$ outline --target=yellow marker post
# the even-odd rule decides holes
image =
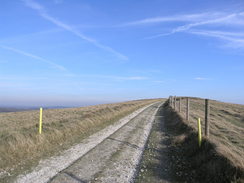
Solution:
[[[40,108],[40,115],[39,128],[39,134],[43,133],[42,132],[42,108]]]
[[[198,136],[199,148],[201,145],[202,140],[201,129],[201,122],[199,117],[198,119]]]

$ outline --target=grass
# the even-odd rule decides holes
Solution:
[[[215,183],[242,183],[244,180],[244,170],[232,162],[228,156],[224,156],[219,151],[220,142],[217,144],[212,142],[205,138],[203,139],[201,147],[199,148],[196,127],[196,122],[191,124],[186,122],[183,117],[184,112],[181,115],[171,108],[167,101],[159,110],[156,116],[156,119],[153,125],[151,133],[145,150],[142,159],[136,179],[135,183],[170,182],[204,183],[208,182]],[[195,104],[201,109],[202,109],[201,105]],[[193,113],[195,108],[191,108]],[[196,116],[193,116],[195,121]]]
[[[19,174],[31,169],[30,168],[38,164],[40,159],[54,155],[65,149],[69,148],[70,146],[80,142],[83,139],[109,125],[121,118],[146,105],[158,101],[159,100],[140,100],[121,103],[108,104],[85,107],[64,109],[51,109],[43,111],[43,134],[39,135],[38,133],[39,111],[14,112],[6,113],[0,113],[0,182],[7,182],[11,180]]]
[[[210,133],[210,140],[218,145],[219,152],[226,156],[230,158],[233,163],[243,168],[244,168],[244,157],[243,159],[244,150],[244,105],[233,104],[220,102],[212,100],[210,100],[210,127],[209,125]],[[190,98],[190,108],[189,125],[196,129],[197,129],[197,118],[201,118],[202,128],[203,134],[205,129],[204,122],[205,108],[205,104],[203,99],[195,98]],[[183,118],[185,117],[186,103],[183,97],[182,104],[182,112],[180,113]]]
[[[244,152],[244,140],[243,136],[244,132],[243,124],[244,114],[244,106],[242,105],[225,103],[216,101],[210,100],[210,134],[209,138],[204,138],[203,140],[205,144],[201,150],[190,148],[190,144],[197,143],[197,139],[196,134],[189,135],[182,132],[176,140],[176,141],[182,142],[183,146],[185,145],[186,153],[193,155],[189,159],[189,161],[194,162],[196,169],[204,167],[201,163],[202,161],[206,165],[204,169],[209,169],[208,174],[211,174],[211,172],[219,172],[217,173],[225,172],[227,178],[230,179],[230,177],[234,175],[238,175],[242,177],[241,179],[243,180],[244,160],[243,156]],[[182,102],[180,117],[176,117],[178,121],[182,121],[186,125],[187,125],[195,131],[197,131],[197,118],[201,117],[202,125],[202,131],[204,134],[204,114],[205,110],[204,105],[204,100],[197,98],[190,98],[190,113],[189,122],[184,121],[186,110],[186,103],[183,97]],[[219,175],[215,177],[224,177]],[[177,115],[172,113],[171,115]],[[194,142],[193,138],[196,138]]]

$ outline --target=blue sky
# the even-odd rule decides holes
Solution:
[[[76,0],[2,0],[0,8],[0,105],[36,105],[55,105],[72,106],[146,98],[168,97],[169,95],[186,96],[194,96],[244,104],[244,4],[243,0],[154,0],[125,0],[121,1],[105,0],[94,0],[90,1]]]

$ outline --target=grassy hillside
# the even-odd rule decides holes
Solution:
[[[134,111],[137,109],[159,100],[138,100],[136,101],[131,101],[122,103],[108,104],[78,108],[60,109],[51,109],[43,111],[43,134],[39,135],[38,133],[39,111],[12,112],[8,113],[0,113],[0,182],[8,180],[24,170],[28,170],[31,166],[36,165],[41,158],[53,155],[62,150],[66,149],[72,145],[79,142],[86,137]]]
[[[201,117],[203,128],[204,126],[204,113],[205,108],[203,99],[190,98],[190,122],[185,121],[186,113],[185,97],[182,100],[182,110],[179,115],[178,102],[176,111],[169,105],[169,101],[159,108],[147,145],[145,149],[136,179],[136,183],[155,182],[161,183],[168,182],[207,183],[244,183],[243,150],[243,142],[244,138],[243,127],[243,119],[244,105],[229,104],[210,100],[211,109],[210,122],[211,120],[210,131],[210,138],[204,138],[200,147],[198,143],[197,122],[197,118]]]
[[[237,166],[244,168],[244,156],[243,158],[244,150],[244,105],[226,103],[210,100],[210,141],[217,145],[217,152],[227,157]],[[197,118],[201,118],[203,128],[202,132],[204,132],[204,113],[205,115],[204,99],[192,98],[190,100],[190,110],[189,125],[197,130]],[[182,105],[181,116],[185,119],[186,107],[186,101],[183,97],[182,101]]]

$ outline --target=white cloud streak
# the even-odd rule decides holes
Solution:
[[[226,46],[228,47],[235,48],[244,48],[244,33],[228,32],[213,31],[203,30],[194,30],[192,31],[188,31],[189,33],[199,35],[208,37],[212,37],[217,38],[223,40],[227,42]]]
[[[157,24],[161,23],[170,22],[170,23],[175,22],[184,23],[184,25],[179,26],[166,33],[157,34],[152,36],[146,37],[143,39],[153,39],[174,34],[180,32],[189,33],[202,36],[216,38],[222,40],[226,42],[225,46],[233,48],[244,48],[244,12],[231,13],[219,12],[209,12],[205,13],[192,14],[178,15],[162,17],[150,18],[128,23],[122,25],[125,26],[132,26],[149,25],[157,23]],[[225,29],[228,28],[228,32],[226,31],[216,31],[216,28],[220,27]],[[192,28],[198,28],[198,27],[203,28],[204,26],[205,30],[197,30]],[[239,32],[236,31],[239,30]]]
[[[53,17],[48,14],[43,6],[36,2],[32,0],[22,0],[25,4],[27,6],[37,11],[38,11],[39,15],[45,19],[59,27],[60,27],[70,32],[83,40],[84,40],[92,44],[97,47],[102,49],[115,55],[119,58],[123,60],[128,60],[128,57],[122,54],[110,47],[102,44],[97,41],[96,40],[86,36],[78,31],[76,29],[69,25],[64,23]]]
[[[156,80],[152,82],[154,83],[161,84],[161,83],[165,83],[165,81],[160,80]]]
[[[121,77],[115,76],[112,78],[120,80],[147,80],[148,78],[147,77],[137,76],[125,77]]]
[[[196,78],[193,79],[195,80],[209,80],[209,78],[200,77],[196,77]]]
[[[60,4],[63,3],[63,0],[54,0],[53,2],[56,4]]]
[[[230,20],[237,15],[234,14],[232,14],[230,15],[214,19],[210,19],[205,21],[201,21],[189,24],[188,24],[181,26],[178,27],[172,30],[171,34],[178,32],[186,31],[194,27],[205,25],[208,25],[215,24],[215,25],[220,23],[221,24],[225,23]]]
[[[121,26],[134,26],[149,25],[157,23],[174,22],[192,22],[189,24],[194,24],[189,26],[196,26],[206,24],[213,24],[219,23],[217,24],[234,25],[244,25],[244,19],[243,21],[244,13],[244,12],[236,13],[232,13],[230,14],[222,12],[205,12],[207,13],[189,14],[176,15],[170,16],[160,17],[148,18],[132,22],[125,23],[120,25]]]
[[[195,27],[204,26],[231,26],[229,27],[238,26],[244,26],[244,20],[243,22],[244,16],[243,12],[239,13],[226,14],[222,13],[212,13],[212,17],[210,12],[210,14],[199,14],[198,19],[194,18],[193,19],[185,18],[188,15],[183,15],[180,20],[180,18],[171,21],[188,22],[193,22],[185,25],[174,28],[173,30],[168,33],[160,34],[154,36],[148,37],[151,38],[155,38],[163,36],[165,36],[179,32],[185,32]]]
[[[0,48],[14,52],[21,55],[26,56],[33,59],[40,61],[49,65],[61,71],[67,71],[67,69],[65,67],[50,61],[46,59],[30,53],[24,51],[11,47],[3,45],[0,45]]]
[[[125,23],[120,25],[121,26],[134,26],[147,25],[159,23],[172,22],[192,22],[201,21],[205,21],[209,18],[212,17],[216,18],[221,15],[224,15],[221,13],[209,13],[209,12],[207,13],[190,14],[180,15],[175,15],[171,16],[159,17],[148,18],[132,22]]]
[[[146,80],[150,79],[148,77],[140,76],[124,76],[108,75],[101,75],[91,74],[89,75],[65,75],[68,77],[88,77],[97,78],[102,79],[100,78],[109,79],[115,80],[126,81],[133,81],[138,80],[136,81],[142,80]]]
[[[200,30],[192,30],[191,32],[207,34],[212,35],[226,36],[237,37],[244,37],[244,32],[232,32],[220,31],[216,31]]]

